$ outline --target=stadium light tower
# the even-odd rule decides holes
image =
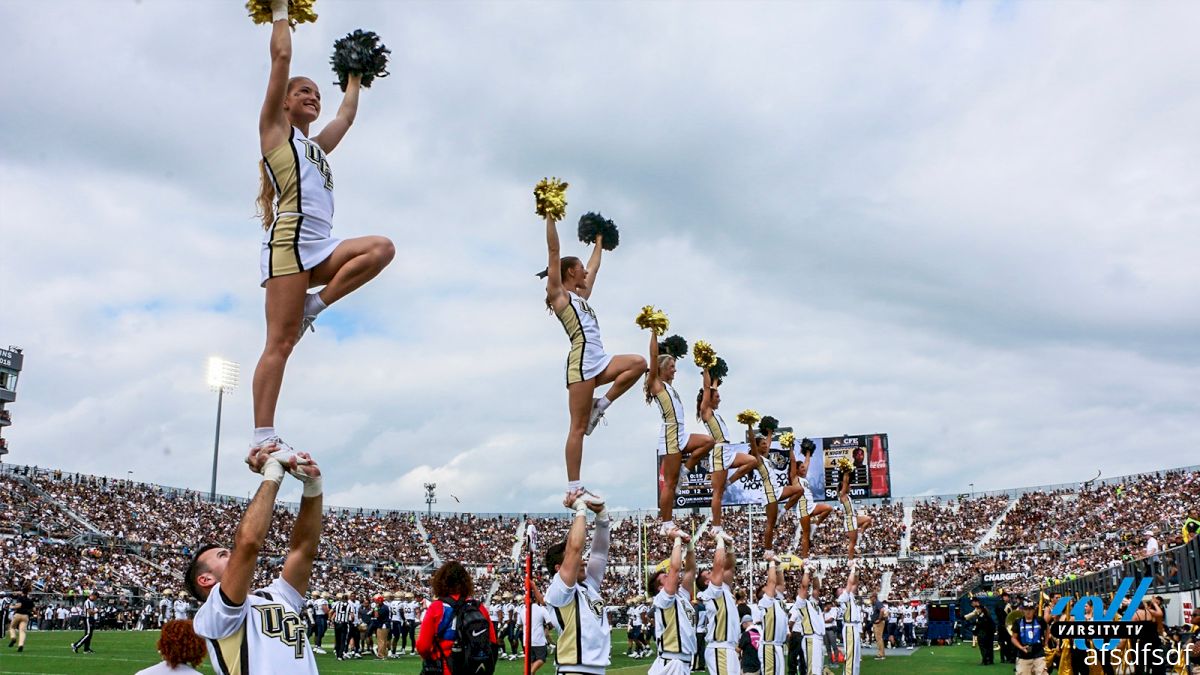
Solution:
[[[427,505],[427,517],[431,517],[431,510],[432,504],[437,503],[435,489],[436,491],[436,483],[424,483],[425,495],[425,501]]]
[[[209,388],[218,393],[218,399],[214,445],[214,451],[210,493],[210,501],[215,501],[215,493],[216,485],[223,397],[225,393],[232,393],[238,385],[240,370],[239,364],[215,356],[208,359],[206,379]]]

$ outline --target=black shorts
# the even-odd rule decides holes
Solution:
[[[642,640],[642,628],[639,626],[633,626],[629,628],[628,635],[629,639],[636,641]]]
[[[544,662],[548,659],[548,650],[547,646],[531,646],[530,651],[530,663],[539,661]]]

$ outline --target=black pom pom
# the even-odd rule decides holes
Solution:
[[[709,375],[714,381],[723,380],[728,376],[728,367],[726,362],[723,358],[718,356],[714,365],[708,369]]]
[[[759,423],[759,432],[765,435],[765,434],[772,433],[778,429],[779,423],[777,419],[771,416],[764,416]]]
[[[539,278],[544,279],[548,277],[548,268],[537,273],[536,276]]]
[[[619,245],[619,232],[612,220],[606,219],[599,213],[589,212],[582,215],[579,221],[578,234],[580,241],[586,244],[593,244],[598,234],[603,237],[602,248],[609,251],[613,250]]]
[[[659,343],[660,353],[672,356],[677,359],[684,357],[688,352],[688,344],[686,340],[678,335],[672,335]]]
[[[804,438],[801,442],[801,455],[810,455],[815,453],[816,448],[815,444],[812,440],[808,438]]]
[[[386,69],[389,50],[380,43],[380,38],[376,33],[359,29],[335,41],[333,54],[330,62],[338,79],[337,83],[344,92],[351,74],[361,75],[361,87],[370,87],[375,77],[385,77],[389,74]]]

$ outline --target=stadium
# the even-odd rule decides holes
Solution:
[[[887,500],[865,508],[878,524],[864,551],[863,586],[893,602],[920,608],[911,645],[970,643],[971,635],[961,617],[970,611],[969,597],[981,594],[998,599],[1001,592],[1037,597],[1041,592],[1111,594],[1123,576],[1153,579],[1149,592],[1168,598],[1168,626],[1188,625],[1200,592],[1200,550],[1195,538],[1185,545],[1183,523],[1197,517],[1196,497],[1200,490],[1200,466],[1095,481],[1021,488],[998,492]],[[169,616],[162,602],[173,605],[191,544],[231,539],[247,500],[228,496],[209,501],[208,494],[110,477],[73,474],[53,469],[8,464],[0,476],[0,545],[6,564],[0,586],[11,589],[32,581],[43,613],[33,644],[49,644],[61,651],[78,630],[79,615],[70,613],[91,588],[99,590],[104,604],[102,629],[117,631],[151,631]],[[431,570],[448,560],[460,560],[471,570],[488,606],[520,603],[525,591],[521,541],[529,524],[547,541],[562,539],[571,521],[558,514],[472,514],[375,510],[347,507],[327,509],[322,549],[313,574],[313,596],[344,593],[366,599],[382,592],[427,597]],[[628,608],[644,602],[647,571],[670,553],[665,541],[646,535],[650,512],[616,512],[606,601],[615,606],[614,627],[628,627]],[[280,565],[296,504],[278,504],[258,581],[264,585]],[[836,537],[817,536],[813,555],[832,585],[844,584],[847,563],[836,555]],[[751,557],[755,518],[762,518],[761,510],[748,510],[726,518],[736,549]],[[753,588],[766,568],[762,562],[745,566],[741,588]],[[943,638],[928,638],[932,614],[952,624]],[[386,668],[345,672],[414,672],[415,665],[402,659]],[[794,543],[798,534],[793,518],[781,523],[781,537]],[[908,672],[884,663],[866,663],[866,672]],[[689,514],[686,528],[702,531],[708,518]],[[1162,552],[1145,556],[1147,540],[1158,541]],[[57,617],[58,607],[68,608],[65,620]],[[615,629],[616,650],[625,647]],[[908,648],[901,634],[897,652]]]
[[[1010,0],[876,2],[479,0],[0,0],[0,41],[8,46],[0,125],[0,411],[0,673],[546,675],[935,675],[993,670],[1023,675],[1200,675],[1200,414],[1199,228],[1195,2],[1062,3]]]

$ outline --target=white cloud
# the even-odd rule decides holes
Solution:
[[[331,40],[356,27],[376,29],[393,50],[392,74],[364,94],[359,121],[331,160],[338,184],[338,233],[383,233],[397,241],[398,258],[380,279],[333,308],[299,346],[285,382],[278,421],[287,438],[323,461],[332,503],[421,509],[423,481],[438,481],[441,507],[513,511],[557,508],[567,416],[561,378],[564,340],[531,274],[545,265],[542,228],[531,213],[531,182],[549,173],[571,179],[571,214],[599,208],[622,225],[622,247],[604,263],[595,301],[612,352],[645,350],[631,318],[645,302],[665,307],[684,336],[711,340],[732,365],[725,405],[769,411],[811,435],[884,431],[891,433],[895,485],[904,494],[998,488],[1173,466],[1197,440],[1196,216],[1200,207],[1190,162],[1199,152],[1191,5],[915,4],[396,4],[360,2],[322,5],[320,22],[296,30],[296,69],[322,82],[328,114],[339,99],[325,65]],[[254,122],[265,76],[267,31],[219,3],[79,3],[10,7],[0,37],[12,47],[0,107],[0,232],[3,236],[1,339],[27,348],[8,460],[208,488],[214,399],[202,386],[204,358],[215,352],[242,363],[242,388],[226,401],[220,489],[241,495],[252,483],[238,460],[249,435],[249,384],[262,339],[261,290],[257,287]],[[652,506],[655,416],[634,389],[586,444],[585,478],[620,505]],[[697,377],[685,367],[680,393],[695,391]],[[583,252],[564,225],[568,252]]]

